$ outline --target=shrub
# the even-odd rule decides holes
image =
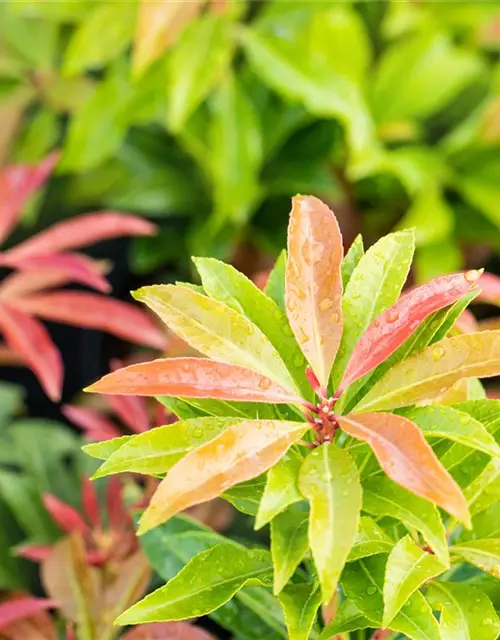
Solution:
[[[359,237],[345,257],[337,220],[325,204],[309,195],[295,197],[288,232],[288,254],[280,256],[263,292],[232,267],[213,259],[195,259],[203,286],[165,285],[144,287],[133,294],[158,314],[174,332],[207,358],[171,358],[133,365],[111,373],[90,387],[91,391],[112,394],[155,396],[178,415],[181,421],[139,434],[85,446],[89,454],[103,460],[97,476],[129,471],[163,478],[138,524],[144,548],[161,574],[172,579],[117,618],[120,624],[178,620],[208,614],[245,638],[253,632],[240,629],[252,624],[239,605],[260,600],[260,637],[284,637],[283,614],[290,639],[327,638],[357,629],[383,628],[417,640],[467,636],[495,640],[500,624],[490,594],[498,607],[500,543],[497,537],[500,402],[486,399],[478,378],[500,374],[500,331],[458,332],[455,322],[478,292],[479,270],[443,276],[401,295],[415,251],[413,231],[398,231],[382,238],[365,253]],[[219,495],[254,517],[257,530],[270,522],[271,549],[248,547],[195,525],[179,512]],[[323,631],[318,611],[322,603],[328,624]],[[236,604],[231,618],[227,602],[235,597]]]

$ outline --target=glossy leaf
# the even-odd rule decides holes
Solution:
[[[363,239],[361,235],[356,236],[342,262],[341,269],[341,273],[343,286],[343,290],[345,290],[355,268],[364,254],[364,250]]]
[[[464,490],[464,494],[468,501],[471,514],[475,515],[500,500],[500,459],[492,459],[482,471]]]
[[[222,543],[197,555],[171,580],[164,586],[150,594],[129,609],[118,618],[117,623],[123,625],[185,619],[207,614],[231,599],[233,595],[247,583],[270,586],[272,573],[269,552],[261,550],[248,550],[230,543]]]
[[[443,564],[449,565],[448,547],[444,528],[438,511],[435,506],[400,487],[387,478],[383,477],[371,477],[363,487],[363,510],[375,516],[387,516],[401,521],[407,526],[418,530]]]
[[[59,291],[34,295],[27,298],[17,299],[15,305],[29,313],[50,321],[58,322],[74,326],[105,331],[126,340],[158,349],[162,349],[165,345],[165,336],[154,324],[144,312],[128,303],[95,295],[95,294],[77,291]]]
[[[452,554],[473,565],[499,579],[500,579],[500,538],[489,538],[482,540],[474,540],[454,545],[451,549]]]
[[[303,459],[303,455],[302,451],[296,447],[291,447],[285,455],[269,470],[265,487],[256,517],[255,524],[255,529],[258,530],[270,521],[288,506],[303,499],[298,487],[298,478]]]
[[[445,339],[426,348],[394,366],[372,387],[355,409],[364,411],[394,408],[430,399],[441,393],[462,378],[477,377],[490,377],[500,374],[500,331],[485,331],[476,333],[464,334]]]
[[[337,221],[332,211],[318,199],[310,196],[296,196],[293,200],[288,232],[288,244],[285,299],[288,318],[294,334],[301,349],[323,387],[327,385],[330,372],[342,335],[342,292],[341,265],[343,254],[342,239]]]
[[[237,509],[245,514],[255,516],[257,513],[264,489],[266,480],[266,474],[262,474],[255,478],[235,485],[225,492],[220,496],[231,504]]]
[[[307,640],[314,623],[318,609],[321,603],[321,591],[316,584],[288,584],[280,594],[279,599],[284,611],[289,638],[291,640]]]
[[[333,621],[327,625],[321,634],[319,640],[329,640],[336,635],[364,629],[371,627],[374,624],[364,616],[352,601],[348,599],[344,599],[340,604]]]
[[[402,415],[414,422],[425,435],[443,437],[481,451],[491,456],[499,457],[500,449],[494,438],[480,422],[467,413],[452,407],[434,405],[425,407],[417,407],[401,410]]]
[[[370,324],[384,311],[396,301],[406,280],[414,252],[414,240],[412,231],[405,231],[391,234],[382,238],[363,255],[354,269],[344,292],[343,304],[344,330],[333,372],[334,385],[338,386],[356,344]]]
[[[467,584],[461,584],[446,582],[435,582],[429,587],[428,596],[429,601],[433,607],[441,611],[440,622],[440,632],[442,640],[468,640],[474,638],[474,640],[496,640],[500,631],[500,621],[488,597],[477,587]]]
[[[263,333],[248,319],[221,303],[182,287],[167,285],[145,287],[134,293],[134,297],[148,306],[181,338],[191,346],[207,356],[220,361],[253,369],[284,385],[287,389],[294,389],[294,384],[279,355]]]
[[[18,258],[39,255],[43,255],[85,247],[112,238],[127,236],[147,236],[156,234],[157,226],[139,217],[111,211],[85,214],[56,224],[19,244],[8,252],[9,256]]]
[[[311,390],[304,373],[306,364],[292,333],[286,316],[274,301],[269,298],[261,291],[247,278],[231,266],[214,259],[206,258],[195,258],[194,262],[200,274],[204,289],[209,296],[227,305],[245,316],[264,333],[280,355],[304,395],[310,394]]]
[[[62,386],[63,366],[61,357],[48,332],[42,324],[20,309],[2,304],[0,312],[0,330],[9,346],[36,375],[49,398],[54,401],[59,400]]]
[[[310,501],[309,542],[321,585],[324,603],[329,602],[337,586],[340,575],[356,537],[359,523],[362,495],[357,467],[348,453],[332,444],[323,444],[312,451],[304,460],[299,479],[300,492]]]
[[[282,513],[275,517],[271,523],[271,551],[274,569],[274,593],[279,594],[286,585],[303,559],[309,547],[308,538],[308,519],[309,515],[307,509],[300,508],[300,505],[292,505]]]
[[[226,428],[239,422],[237,419],[208,417],[184,421],[156,428],[141,434],[129,438],[125,441],[118,439],[118,448],[112,452],[94,475],[94,479],[121,472],[132,472],[155,476],[165,474],[175,464],[188,453],[202,444],[211,440],[222,433]],[[96,445],[89,445],[94,448],[96,452]],[[88,452],[88,444],[85,451]]]
[[[415,591],[428,581],[445,571],[446,567],[433,555],[417,546],[410,536],[406,535],[396,545],[391,552],[387,561],[383,590],[384,604],[383,627],[390,627],[390,623]]]
[[[294,442],[298,441],[308,427],[305,423],[295,423],[283,421],[255,421],[247,420],[227,429],[219,436],[188,454],[173,466],[154,494],[149,506],[141,518],[139,532],[142,533],[165,521],[174,514],[190,506],[212,499],[235,484],[254,478],[275,464]]]
[[[268,277],[266,285],[263,292],[269,297],[285,312],[285,276],[287,256],[284,249],[279,255]]]
[[[104,376],[101,380],[86,389],[92,392],[118,395],[123,394],[154,396],[158,395],[200,398],[217,398],[225,400],[276,403],[296,403],[301,402],[300,398],[287,391],[267,377],[259,374],[255,371],[237,365],[221,363],[199,358],[174,358],[170,359],[160,359],[144,363],[134,364]]]
[[[360,520],[358,533],[353,546],[350,551],[347,561],[352,562],[362,558],[381,553],[389,553],[394,546],[394,542],[372,518],[363,515]]]
[[[412,289],[379,316],[367,329],[355,347],[341,383],[341,388],[344,388],[388,358],[421,324],[428,316],[436,311],[452,304],[466,294],[480,276],[480,272],[467,272],[463,274],[458,274],[440,277],[422,286]]]
[[[373,450],[382,468],[391,479],[416,494],[440,506],[466,524],[470,525],[470,517],[465,499],[459,487],[440,462],[416,425],[406,418],[394,414],[373,413],[369,414],[354,414],[338,418],[340,426],[348,435],[367,442]]]

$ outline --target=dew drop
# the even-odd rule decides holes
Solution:
[[[295,356],[293,360],[293,363],[295,367],[299,367],[303,365],[305,361],[305,359],[301,354],[300,356],[299,354]]]
[[[340,317],[339,313],[336,313],[336,312],[332,314],[330,318],[332,323],[336,324],[339,323],[340,319]]]
[[[319,305],[319,309],[322,311],[326,311],[332,307],[333,305],[333,301],[329,298],[325,298],[320,301]]]
[[[432,356],[434,360],[436,362],[440,360],[444,357],[445,353],[445,349],[441,346],[437,345],[432,348]]]
[[[481,275],[481,271],[475,270],[469,270],[464,273],[464,276],[467,282],[471,283],[471,284],[477,281]]]
[[[396,322],[399,318],[399,313],[395,311],[389,310],[387,313],[386,317],[386,321],[389,323],[391,323]]]
[[[370,586],[369,588],[368,586],[367,592],[366,590],[367,595],[373,595],[377,592],[377,588],[374,586]]]
[[[271,381],[267,378],[266,377],[262,377],[259,382],[259,388],[263,390],[265,390],[269,389],[271,385]]]

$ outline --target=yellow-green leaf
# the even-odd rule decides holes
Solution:
[[[359,529],[353,546],[349,554],[347,561],[352,562],[364,557],[381,553],[389,553],[394,546],[394,542],[374,520],[367,516],[363,516],[360,520]]]
[[[500,538],[489,538],[481,540],[474,540],[467,542],[454,545],[451,549],[452,554],[459,557],[469,563],[490,574],[499,579],[500,579]]]
[[[318,609],[321,603],[321,592],[317,584],[301,583],[303,584],[290,584],[280,593],[279,600],[283,608],[287,627],[289,640],[308,640],[310,632],[314,623]]]
[[[274,593],[277,594],[281,592],[302,560],[308,548],[308,509],[299,508],[303,505],[293,505],[271,521],[271,551],[274,569]]]

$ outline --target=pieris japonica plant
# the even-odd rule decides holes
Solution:
[[[399,231],[384,237],[365,252],[359,237],[345,256],[336,217],[322,201],[310,196],[296,196],[293,201],[288,234],[288,251],[279,258],[263,292],[231,266],[210,258],[195,259],[203,285],[161,285],[142,288],[133,295],[152,309],[171,329],[205,357],[162,359],[130,366],[111,373],[89,388],[96,393],[155,396],[179,416],[177,423],[85,447],[88,453],[103,460],[97,476],[129,471],[162,479],[138,523],[144,548],[160,574],[170,581],[117,618],[120,625],[178,620],[209,614],[241,638],[346,638],[355,630],[356,638],[401,636],[417,640],[494,640],[499,635],[500,569],[500,401],[486,399],[478,378],[500,375],[500,330],[462,333],[455,322],[478,292],[478,270],[444,276],[402,294],[414,253],[413,231]],[[219,495],[255,518],[256,530],[270,523],[270,549],[249,548],[193,523],[181,511]]]

